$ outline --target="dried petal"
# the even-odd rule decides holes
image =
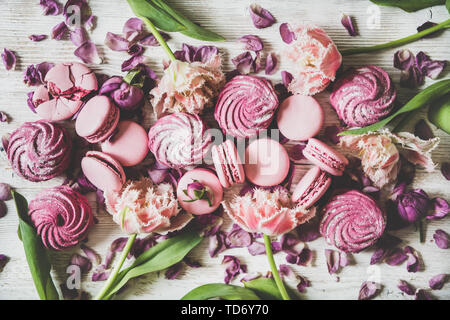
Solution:
[[[63,21],[56,25],[51,29],[51,39],[60,40],[63,38],[63,37],[69,30],[65,22]]]
[[[414,189],[416,190],[409,191],[399,195],[396,200],[397,202],[397,207],[399,216],[404,220],[410,223],[416,222],[417,221],[425,216],[428,210],[430,204],[430,200],[425,192],[421,189]]]
[[[437,229],[434,234],[433,237],[437,246],[442,249],[447,249],[449,248],[450,240],[450,236],[444,231],[440,229]]]
[[[247,247],[250,254],[254,256],[257,255],[265,254],[266,252],[265,246],[263,243],[256,241],[254,241],[251,245]]]
[[[184,263],[188,266],[192,268],[200,268],[201,266],[201,264],[197,261],[191,260],[191,259],[187,257],[186,256],[183,260]]]
[[[1,53],[2,60],[6,70],[14,70],[16,65],[16,57],[13,51],[4,48],[4,50],[2,54]]]
[[[8,184],[4,183],[0,183],[0,201],[7,201],[12,199],[11,191],[11,187]]]
[[[58,15],[62,12],[62,8],[60,4],[57,1],[53,0],[40,0],[40,4],[43,9],[43,14],[46,15]]]
[[[419,32],[420,32],[430,28],[438,24],[430,21],[426,21],[426,22],[416,28],[418,33]],[[433,36],[431,35],[435,35],[435,32],[432,33],[428,35],[424,36],[424,38],[428,38]]]
[[[372,281],[364,281],[360,289],[358,300],[368,300],[374,297],[379,293],[381,288],[380,284],[378,284]]]
[[[115,51],[128,51],[130,47],[130,42],[126,39],[121,36],[120,35],[109,32],[107,32],[105,39],[104,44],[112,50]]]
[[[267,55],[265,65],[265,74],[267,75],[271,75],[276,72],[277,64],[278,62],[276,57],[275,54],[271,53]]]
[[[85,245],[86,244],[81,244],[80,248],[82,249],[85,254],[92,263],[100,264],[101,262],[101,256],[97,253],[91,248]]]
[[[441,172],[444,177],[448,180],[450,180],[450,162],[443,162],[441,165]]]
[[[87,258],[78,254],[74,254],[71,258],[70,265],[75,265],[79,267],[82,273],[87,273],[92,269],[92,265],[91,261]]]
[[[355,27],[353,23],[352,17],[345,14],[343,14],[341,20],[342,25],[343,25],[351,37],[352,36],[356,36],[357,34]]]
[[[259,29],[268,27],[275,23],[275,19],[271,13],[257,4],[252,4],[249,9],[251,18],[255,27]]]
[[[401,74],[400,82],[401,86],[413,89],[423,84],[424,80],[424,77],[422,71],[414,65],[407,69],[402,71]]]
[[[142,35],[143,31],[143,23],[141,19],[137,18],[129,18],[125,23],[122,31],[124,36],[126,40],[133,42],[135,41]]]
[[[220,231],[215,234],[209,237],[209,249],[208,249],[210,257],[214,257],[218,254],[226,249],[225,241],[226,237],[225,233],[221,231]]]
[[[102,61],[98,53],[97,48],[93,42],[89,40],[87,41],[86,41],[74,51],[75,56],[76,56],[81,59],[84,63],[91,64],[98,64],[102,63]]]
[[[331,249],[325,249],[325,254],[327,265],[328,270],[329,274],[332,274],[337,272],[340,266],[339,257],[339,252]]]
[[[372,256],[370,261],[370,265],[372,265],[376,264],[380,262],[385,258],[387,251],[385,248],[377,248],[374,252]]]
[[[399,280],[397,286],[400,290],[408,295],[414,295],[416,290],[414,290],[416,289],[407,282],[403,280]]]
[[[297,39],[295,32],[292,31],[291,26],[287,23],[282,23],[279,28],[279,31],[282,39],[285,43],[289,44],[295,40]]]
[[[47,38],[47,35],[43,34],[38,34],[40,35],[33,34],[28,37],[31,41],[38,42],[43,40]]]
[[[5,256],[7,255],[1,254],[0,255],[0,272],[2,272],[4,267],[5,267],[5,266],[9,261],[9,257]]]
[[[424,75],[433,79],[436,79],[444,69],[448,61],[444,60],[431,60],[431,58],[422,51],[421,51],[417,53],[416,58],[416,62],[418,67]]]
[[[226,239],[227,247],[230,248],[235,248],[246,247],[250,246],[252,242],[252,238],[250,234],[246,231],[242,229],[239,225],[235,224],[233,224],[232,230],[228,233]]]
[[[146,46],[160,46],[159,42],[156,39],[153,34],[150,34],[146,36],[139,41],[139,44]],[[169,40],[170,40],[170,36],[167,34],[163,32],[160,32],[162,37],[166,42]]]
[[[246,52],[240,54],[232,59],[232,61],[235,67],[239,72],[241,74],[248,74],[253,71],[252,70],[254,60],[250,52],[246,50]]]
[[[248,50],[256,52],[261,51],[263,48],[263,43],[261,39],[258,36],[254,35],[246,35],[239,38],[239,42],[244,43],[245,45],[245,50]]]
[[[176,279],[178,276],[182,271],[182,263],[178,262],[180,263],[177,263],[168,268],[165,273],[165,278],[171,280]]]
[[[0,122],[9,122],[9,118],[7,114],[5,112],[1,111],[0,112]]]
[[[407,255],[408,253],[407,268],[408,272],[417,272],[420,268],[420,262],[419,258],[418,253],[415,249],[410,246],[406,246],[404,249],[404,251]]]
[[[422,289],[417,289],[415,295],[415,300],[435,300],[430,293]]]
[[[84,25],[85,27],[88,31],[92,31],[95,27],[96,21],[96,16],[92,15],[90,15],[86,20]]]
[[[146,58],[142,55],[138,55],[140,56],[133,56],[129,59],[123,62],[121,68],[121,70],[122,72],[129,71],[136,68],[138,65],[143,63],[145,59]]]
[[[450,211],[450,205],[445,199],[437,197],[431,200],[432,205],[430,206],[434,209],[430,212],[432,213],[426,217],[426,218],[430,220],[441,219],[445,217]]]
[[[94,272],[92,275],[92,279],[90,279],[94,282],[101,281],[105,281],[109,278],[110,272],[111,271],[104,271],[102,272]]]
[[[250,273],[246,274],[243,278],[241,278],[240,282],[247,282],[257,279],[261,277],[261,273],[260,272],[256,272],[254,273]]]
[[[386,258],[386,262],[387,264],[392,266],[396,266],[401,264],[408,259],[408,257],[406,253],[400,248],[395,248],[393,249],[392,249],[388,256]]]
[[[299,240],[303,242],[310,242],[317,239],[317,238],[321,237],[319,230],[319,227],[318,220],[313,221],[315,222],[309,222],[301,225],[296,229],[297,235]]]
[[[286,233],[281,237],[281,241],[280,242],[282,251],[283,251],[288,254],[292,255],[297,256],[302,252],[305,247],[304,243],[299,241],[294,235],[290,233]]]
[[[88,40],[88,38],[86,30],[82,27],[78,28],[76,28],[76,29],[72,31],[71,29],[70,34],[70,38],[73,44],[78,47]]]
[[[281,74],[282,79],[283,83],[287,90],[289,87],[289,85],[293,79],[293,78],[292,74],[286,71],[282,71]]]
[[[24,74],[24,83],[28,86],[37,86],[45,83],[44,80],[47,73],[54,65],[55,64],[47,62],[43,62],[35,65],[29,65],[26,70]],[[28,93],[29,99],[30,97],[30,93]]]
[[[447,274],[438,274],[430,279],[429,281],[429,285],[431,289],[436,290],[441,290],[446,282],[447,280]]]
[[[247,268],[246,265],[241,264],[240,260],[237,257],[229,255],[225,255],[221,263],[226,265],[225,273],[225,277],[224,282],[228,285],[236,276],[242,272],[247,272]]]
[[[401,70],[406,70],[415,65],[415,57],[414,55],[410,50],[406,49],[402,49],[395,52],[394,57],[394,67]]]

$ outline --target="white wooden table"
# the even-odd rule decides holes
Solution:
[[[254,1],[232,0],[198,0],[194,1],[171,1],[175,7],[180,8],[195,21],[227,38],[227,42],[217,44],[224,54],[225,70],[232,70],[231,58],[243,51],[242,45],[235,40],[244,34],[256,34],[262,38],[267,52],[280,50],[282,43],[278,30],[279,24],[285,22],[297,23],[308,22],[323,27],[340,48],[369,45],[396,39],[416,32],[416,27],[431,18],[435,22],[445,21],[449,15],[443,6],[408,14],[400,9],[383,7],[379,9],[380,24],[378,29],[369,28],[367,22],[377,8],[368,1],[352,1],[336,0],[332,1],[260,0],[259,4],[270,11],[277,19],[277,24],[269,28],[257,30],[252,24],[246,8]],[[439,249],[431,238],[437,228],[450,232],[450,220],[446,219],[429,223],[426,228],[426,243],[420,244],[413,226],[393,233],[418,250],[422,256],[426,268],[416,273],[407,273],[405,264],[395,267],[383,264],[370,267],[369,262],[373,249],[354,256],[356,264],[345,268],[339,275],[340,282],[328,274],[324,256],[324,249],[329,247],[322,238],[308,244],[315,252],[313,267],[293,267],[296,271],[309,279],[312,285],[302,297],[308,299],[357,299],[360,284],[372,275],[384,286],[379,298],[386,299],[411,299],[396,288],[397,280],[404,279],[417,287],[428,288],[428,279],[439,273],[450,273],[450,251]],[[39,118],[29,110],[26,104],[26,93],[31,90],[22,83],[23,73],[27,65],[44,61],[61,62],[77,60],[73,53],[75,48],[69,40],[63,41],[47,40],[35,43],[27,39],[30,34],[49,34],[52,27],[62,20],[62,16],[43,16],[38,0],[3,0],[0,5],[0,49],[7,48],[16,52],[19,58],[16,71],[6,71],[0,66],[0,110],[7,112],[13,120],[8,124],[0,123],[0,135],[10,132],[26,121],[34,121]],[[209,241],[205,241],[190,254],[192,258],[199,261],[203,267],[196,269],[188,268],[175,280],[166,280],[163,273],[144,276],[131,282],[128,289],[117,298],[127,299],[178,299],[194,287],[207,283],[223,281],[224,269],[220,264],[223,254],[235,255],[248,265],[249,272],[266,273],[269,269],[265,256],[250,256],[245,248],[228,250],[211,259],[207,251]],[[17,237],[17,218],[12,202],[8,202],[8,214],[0,220],[0,252],[12,258],[0,275],[0,299],[36,299],[37,295],[30,275],[21,243]],[[121,33],[123,23],[133,15],[126,2],[122,0],[98,0],[89,2],[93,12],[98,18],[97,27],[91,35],[104,59],[104,64],[90,66],[95,70],[111,75],[120,74],[120,65],[127,57],[126,53],[113,52],[103,45],[106,31]],[[90,231],[88,244],[104,256],[110,243],[116,238],[122,235],[119,228],[105,211],[98,214],[99,223]],[[14,175],[6,159],[0,159],[0,181],[10,184],[30,200],[43,188],[60,184],[64,177],[41,183],[29,182]],[[389,72],[395,83],[399,83],[400,72],[392,67],[393,56],[396,49],[366,55],[357,55],[344,58],[345,67],[372,64],[380,66]],[[423,188],[431,197],[440,196],[450,200],[450,182],[444,179],[440,172],[428,173],[419,170],[413,186]],[[448,59],[450,31],[436,38],[423,40],[405,46],[415,52],[423,50],[434,59]],[[51,255],[54,266],[53,276],[58,284],[68,278],[65,269],[73,252],[80,252],[79,248],[62,252]],[[450,137],[437,129],[434,133],[442,139],[439,147],[432,155],[437,163],[449,160]],[[350,37],[340,23],[341,13],[352,15],[356,21],[361,36]],[[165,57],[162,48],[147,48],[148,64],[161,75],[161,59]],[[325,92],[316,96],[326,111],[326,126],[338,122],[328,100],[329,93]],[[168,45],[176,51],[184,41],[198,46],[201,42],[179,35],[175,35]],[[82,289],[94,294],[101,288],[102,282],[90,282],[91,274],[83,278]],[[450,299],[450,284],[441,290],[432,292],[437,298]],[[407,101],[415,92],[399,87],[398,94],[400,101]],[[303,165],[296,172],[294,186],[308,166]],[[283,66],[270,78],[277,82],[281,82],[280,71]],[[278,263],[285,263],[283,253],[275,256]],[[227,199],[234,194],[240,187],[226,192]],[[150,126],[152,119],[147,116],[146,127]],[[91,205],[96,206],[94,198],[90,197]],[[448,77],[448,68],[441,78]],[[146,108],[150,114],[151,107],[147,104]],[[426,86],[433,82],[427,79]],[[233,282],[239,284],[239,277]]]

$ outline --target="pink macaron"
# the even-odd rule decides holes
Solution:
[[[88,151],[81,162],[81,167],[83,172],[86,177],[94,186],[103,191],[119,191],[126,180],[126,175],[120,163],[106,153],[95,151]]]
[[[327,145],[321,141],[314,138],[310,138],[304,150],[303,151],[303,155],[310,161],[314,164],[318,166],[323,170],[333,175],[337,176],[341,176],[348,162],[347,158],[342,154],[338,151]]]
[[[214,145],[211,150],[212,160],[213,160],[217,175],[223,187],[227,188],[234,184],[244,182],[245,178],[245,175],[243,166],[235,145],[230,140],[226,140],[225,142],[219,145]]]
[[[99,95],[92,98],[87,102],[78,115],[75,125],[75,128],[78,135],[84,138],[91,143],[97,143],[106,140],[114,131],[119,121],[120,114],[119,110],[108,97]]]
[[[305,174],[295,188],[292,197],[293,200],[305,208],[309,208],[321,198],[325,193],[331,184],[331,179],[326,172],[322,171],[318,166],[314,166]]]
[[[138,164],[143,161],[149,151],[148,146],[148,138],[147,133],[144,128],[135,122],[127,120],[119,122],[112,136],[101,144],[102,151],[108,154],[121,163],[122,166],[133,166]]]
[[[276,141],[268,138],[264,138],[252,141],[246,149],[244,168],[247,179],[254,184],[260,186],[272,186],[280,184],[286,177],[289,171],[290,164],[289,157],[284,147]]]
[[[305,96],[296,94],[285,99],[280,106],[277,115],[277,124],[280,131],[284,136],[291,140],[304,141],[318,134],[322,127],[324,120],[324,112],[317,100],[310,96]]]
[[[189,171],[184,174],[178,182],[177,191],[177,198],[181,207],[189,213],[197,215],[209,214],[216,210],[223,199],[223,188],[217,176],[211,171],[207,169],[198,168]],[[197,195],[203,191],[204,196],[197,200]]]

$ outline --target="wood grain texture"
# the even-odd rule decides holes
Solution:
[[[217,44],[223,54],[225,71],[232,70],[231,58],[243,51],[242,44],[235,41],[244,34],[256,34],[264,40],[265,52],[279,52],[283,46],[278,30],[279,24],[283,22],[300,23],[313,23],[324,28],[341,49],[376,44],[406,36],[415,32],[417,26],[428,20],[440,22],[448,18],[448,14],[443,6],[408,14],[399,9],[373,6],[369,1],[263,0],[257,2],[270,11],[277,18],[277,24],[269,28],[260,30],[253,27],[246,8],[254,1],[232,0],[199,0],[195,1],[169,1],[199,24],[226,37],[227,42]],[[437,228],[450,233],[450,222],[448,218],[441,221],[434,221],[426,225],[426,243],[420,244],[413,226],[394,233],[420,252],[424,263],[424,269],[416,273],[407,273],[405,264],[395,267],[384,265],[368,266],[373,249],[354,255],[355,265],[344,268],[337,278],[328,274],[323,250],[330,247],[321,238],[307,245],[316,253],[312,267],[295,267],[296,272],[308,278],[313,285],[300,297],[310,299],[356,299],[361,283],[370,278],[379,282],[384,286],[379,299],[411,299],[396,288],[397,280],[404,279],[417,287],[428,288],[428,278],[441,273],[448,273],[450,269],[450,251],[437,248],[431,236]],[[7,48],[17,53],[18,59],[16,71],[6,71],[1,66],[0,77],[0,110],[5,111],[13,120],[8,124],[0,123],[0,136],[12,131],[26,121],[34,121],[39,118],[29,110],[26,104],[26,93],[31,90],[22,83],[23,73],[27,65],[44,61],[61,62],[77,60],[73,53],[75,48],[69,40],[57,41],[48,39],[37,43],[28,40],[29,34],[49,34],[51,27],[61,21],[62,16],[43,16],[37,0],[3,0],[0,4],[0,49]],[[246,249],[231,249],[215,258],[210,258],[207,251],[209,244],[205,241],[189,255],[204,266],[198,269],[187,268],[176,280],[166,280],[163,273],[145,276],[130,282],[127,289],[117,298],[126,299],[178,299],[194,287],[207,283],[223,281],[224,269],[220,264],[223,254],[234,254],[247,264],[250,272],[266,273],[269,269],[265,256],[250,256]],[[12,202],[8,202],[8,214],[0,220],[0,252],[9,256],[11,260],[0,275],[0,299],[37,299],[21,243],[17,237],[17,218]],[[91,66],[93,70],[110,75],[121,74],[120,65],[127,57],[126,53],[114,52],[102,45],[107,31],[121,33],[123,23],[133,15],[126,2],[119,0],[96,0],[90,2],[93,13],[98,17],[97,27],[90,35],[104,59],[104,64]],[[98,215],[99,223],[90,231],[88,245],[104,256],[110,243],[122,234],[106,212],[100,211]],[[64,177],[41,183],[31,183],[14,175],[3,153],[0,162],[0,181],[9,183],[30,200],[43,188],[60,184]],[[344,67],[374,64],[387,70],[398,86],[400,72],[392,67],[392,58],[396,48],[368,55],[364,54],[344,58]],[[450,182],[444,179],[439,171],[428,173],[419,170],[413,186],[423,188],[431,197],[440,196],[450,200]],[[435,38],[422,40],[406,46],[414,52],[423,50],[433,58],[443,60],[448,58],[450,31]],[[66,268],[72,254],[81,250],[75,249],[51,255],[55,267],[53,273],[55,280],[59,283],[67,280]],[[449,160],[450,137],[437,129],[434,133],[441,138],[441,144],[432,156],[437,163]],[[342,12],[355,17],[360,36],[350,38],[340,22]],[[147,48],[148,65],[161,74],[161,60],[165,58],[161,48]],[[328,101],[329,93],[324,91],[316,97],[326,110],[326,125],[337,123],[337,118]],[[184,41],[198,46],[201,42],[176,34],[168,44],[173,49],[179,48]],[[103,283],[90,282],[90,274],[83,278],[82,289],[95,295]],[[377,29],[368,28],[369,13],[379,9],[380,25]],[[414,95],[415,91],[399,87],[398,99],[404,102]],[[450,284],[441,290],[432,292],[437,298],[450,299]],[[297,166],[294,185],[310,165],[306,164]],[[146,129],[152,124],[151,107],[147,103],[145,123]],[[280,71],[284,69],[282,63],[277,73],[270,77],[275,82],[281,82]],[[230,198],[239,190],[239,186],[226,191],[226,198]],[[285,263],[283,254],[278,254],[274,256],[278,264]],[[95,199],[90,195],[90,203],[95,207]],[[448,68],[441,78],[448,78]],[[68,127],[73,129],[73,123],[67,123]],[[427,78],[426,85],[433,83]]]

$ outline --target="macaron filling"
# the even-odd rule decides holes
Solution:
[[[93,158],[97,160],[107,167],[115,172],[118,176],[122,177],[122,173],[121,172],[118,168],[108,161],[100,156],[96,154],[92,154],[88,155],[89,158]]]
[[[112,136],[114,129],[111,133],[111,128],[115,127],[115,125],[119,120],[119,109],[114,106],[110,109],[111,111],[105,121],[99,128],[99,130],[92,134],[84,137],[86,140],[91,141],[105,140],[109,138],[108,133],[110,132],[109,136]]]
[[[332,154],[321,151],[320,149],[315,146],[308,144],[305,149],[310,155],[318,160],[323,163],[325,163],[329,166],[342,172],[345,168],[346,164],[333,156]]]

